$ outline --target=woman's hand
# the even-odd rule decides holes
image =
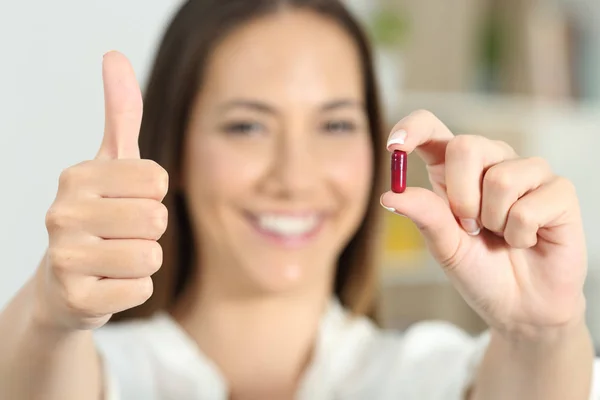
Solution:
[[[103,72],[106,110],[106,123],[103,141],[96,159],[78,164],[65,170],[61,176],[57,196],[47,214],[46,223],[49,235],[49,247],[35,277],[36,297],[36,319],[44,325],[66,329],[91,329],[104,325],[112,314],[141,304],[151,296],[153,287],[150,276],[160,268],[162,261],[162,250],[157,241],[166,230],[167,210],[161,202],[167,192],[168,178],[167,172],[153,161],[140,159],[138,138],[142,114],[142,96],[131,66],[123,55],[113,52],[105,55]]]
[[[429,112],[418,111],[405,118],[395,126],[388,145],[389,150],[415,151],[426,163],[433,191],[410,187],[402,194],[387,192],[381,198],[382,205],[411,219],[421,231],[433,256],[441,265],[469,305],[494,329],[507,338],[534,339],[563,327],[582,323],[585,306],[583,286],[587,268],[586,246],[576,191],[571,182],[554,174],[546,161],[540,158],[520,158],[508,144],[478,136],[454,136],[445,125]]]

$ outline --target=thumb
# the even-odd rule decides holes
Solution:
[[[102,143],[96,158],[108,158],[112,159],[127,158],[140,158],[138,140],[142,117],[143,107],[141,91],[137,82],[133,68],[127,58],[120,53],[112,51],[104,55],[103,62],[103,76],[105,107],[105,128]]]
[[[463,237],[467,235],[459,226],[450,208],[443,199],[431,191],[423,188],[409,187],[403,193],[399,194],[390,191],[383,194],[380,200],[382,206],[392,212],[406,216],[415,224],[422,234],[429,249],[433,256],[441,265],[453,270],[453,264],[459,260],[464,250],[461,244],[465,242]]]

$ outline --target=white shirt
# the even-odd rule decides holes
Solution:
[[[303,378],[296,399],[301,400],[463,400],[488,343],[489,333],[473,338],[453,325],[443,322],[425,322],[417,324],[402,334],[380,330],[367,319],[351,317],[337,301],[332,301],[321,322],[314,357]],[[225,380],[213,362],[205,356],[191,339],[167,313],[160,313],[149,319],[110,324],[95,332],[95,339],[104,362],[107,400],[228,400],[228,390]],[[600,400],[600,363],[597,359],[593,393],[590,399]]]

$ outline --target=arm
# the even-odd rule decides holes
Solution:
[[[490,343],[481,365],[469,400],[523,399],[532,400],[538,399],[549,400],[589,400],[590,394],[594,355],[593,345],[586,324],[581,322],[549,337],[544,337],[537,340],[509,340],[493,331]]]
[[[35,399],[52,400],[98,400],[101,396],[102,380],[99,359],[92,340],[92,331],[68,331],[46,326],[35,318],[34,281],[29,281],[0,314],[0,384],[0,399],[25,400]]]

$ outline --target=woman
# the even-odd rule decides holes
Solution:
[[[593,353],[584,318],[583,284],[586,267],[586,252],[576,196],[571,183],[552,174],[544,160],[519,158],[508,145],[479,137],[455,136],[431,114],[417,111],[398,123],[388,141],[388,150],[416,151],[427,163],[434,192],[410,187],[402,194],[387,192],[380,198],[384,208],[411,218],[422,231],[430,250],[467,301],[490,324],[490,333],[476,341],[446,324],[422,323],[400,336],[380,332],[364,315],[372,313],[376,221],[384,156],[369,48],[357,25],[336,0],[196,0],[185,4],[166,33],[150,80],[142,119],[141,97],[131,67],[124,56],[112,51],[103,58],[107,125],[97,159],[73,166],[62,173],[57,197],[48,214],[49,249],[36,274],[0,316],[0,398],[21,399],[273,399],[583,399],[589,398]]]

